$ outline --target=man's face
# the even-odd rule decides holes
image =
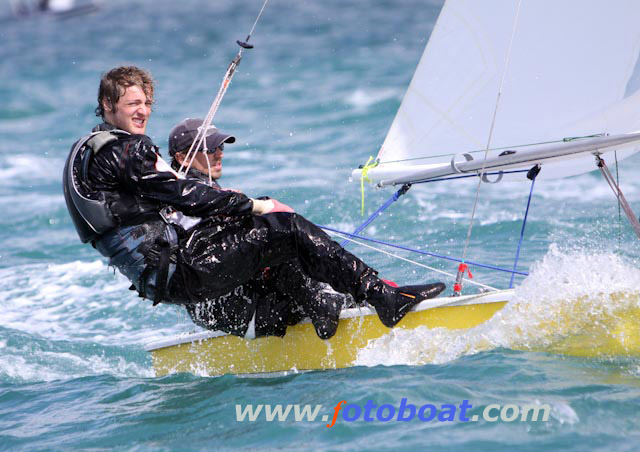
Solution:
[[[207,175],[210,175],[213,180],[216,180],[221,177],[222,171],[222,159],[224,155],[223,151],[216,147],[216,153],[211,153],[197,152],[192,164],[191,167]],[[176,154],[179,163],[182,163],[187,152]]]
[[[144,134],[151,111],[152,100],[147,98],[143,90],[139,86],[135,85],[126,88],[124,93],[117,102],[114,109],[110,109],[109,105],[104,105],[105,112],[104,116],[106,121],[118,128],[134,134]]]

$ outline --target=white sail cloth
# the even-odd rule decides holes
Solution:
[[[513,148],[519,155],[530,148],[518,146],[597,134],[619,135],[640,130],[640,26],[640,1],[630,0],[447,0],[442,10],[411,83],[378,155],[379,166],[367,172],[373,181],[395,183],[401,179],[388,179],[389,172],[402,175],[402,179],[415,172],[415,165],[450,165],[451,155],[480,151],[473,155],[477,162],[484,159],[484,149]],[[595,169],[594,157],[588,153],[577,158],[575,153],[543,166],[542,177],[568,176]],[[616,147],[618,160],[640,150],[640,146],[637,140]],[[489,152],[489,158],[494,158],[505,149]]]

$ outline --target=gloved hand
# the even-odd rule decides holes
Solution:
[[[253,205],[252,213],[260,215],[279,212],[295,213],[295,211],[290,207],[274,199],[268,199],[264,200],[256,199],[252,199]]]

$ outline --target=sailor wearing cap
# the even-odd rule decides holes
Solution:
[[[190,166],[200,173],[205,175],[213,181],[219,179],[222,173],[222,160],[225,143],[232,144],[237,140],[234,136],[221,133],[218,129],[213,126],[209,126],[206,132],[203,145],[192,151],[196,151]],[[200,119],[193,119],[187,118],[175,126],[171,131],[169,135],[169,155],[172,156],[174,169],[178,170],[180,166],[187,166],[188,164],[185,159],[204,121]]]
[[[254,331],[256,336],[272,335],[284,336],[287,326],[297,323],[303,318],[309,317],[319,337],[326,340],[334,335],[338,326],[339,313],[352,297],[334,291],[329,285],[313,280],[305,275],[299,263],[294,259],[287,263],[280,264],[263,270],[252,280],[235,288],[228,293],[205,302],[187,305],[187,310],[195,323],[203,327],[214,330],[224,329],[225,317],[224,313],[236,306],[243,306],[247,297],[256,301],[256,313],[254,321]],[[205,144],[199,148],[193,159],[188,175],[208,182],[211,186],[220,188],[218,181],[222,174],[222,160],[224,156],[225,143],[230,145],[236,141],[234,136],[225,134],[211,126],[205,136]],[[184,167],[188,152],[202,127],[204,120],[187,118],[176,125],[169,134],[169,154],[172,158],[171,166],[177,171]]]

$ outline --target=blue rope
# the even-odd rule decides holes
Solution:
[[[525,276],[529,273],[516,271],[516,263],[512,271],[503,268],[455,258],[419,250],[363,236],[357,235],[363,230],[380,215],[385,210],[407,192],[412,184],[405,184],[399,190],[371,215],[359,226],[355,229],[353,233],[349,233],[325,226],[318,225],[320,228],[345,235],[349,237],[356,238],[420,254],[452,261],[457,262],[465,262],[470,265],[504,272],[511,273],[511,283],[510,287],[512,287],[515,274]],[[479,177],[479,174],[470,174],[460,176],[432,179],[414,182],[412,183],[425,183],[475,177]],[[490,175],[518,173],[528,172],[528,170],[511,170],[513,171],[491,172],[485,174]],[[523,225],[518,252],[519,255],[520,246],[524,231],[524,223]],[[340,244],[343,248],[349,243],[349,240],[345,240]],[[529,203],[527,203],[527,213],[529,207]],[[532,197],[530,192],[529,202]],[[525,212],[525,223],[527,214]],[[516,260],[517,264],[518,254]]]
[[[535,182],[536,176],[534,175],[532,179],[530,190],[524,217],[521,229],[520,237],[513,267],[513,271],[511,276],[509,288],[513,288],[514,280],[516,272],[515,272],[517,265],[520,251],[523,240],[526,223],[527,221],[528,213],[532,197],[533,190]]]
[[[353,234],[358,234],[364,229],[385,210],[394,202],[398,200],[400,196],[404,195],[408,190],[410,188],[410,184],[405,184],[390,198],[379,208],[370,216],[359,226],[354,230]],[[340,245],[345,248],[349,241],[349,240],[344,240]]]
[[[386,210],[391,204],[399,199],[399,197],[405,194],[411,186],[411,184],[404,184],[399,190],[371,215],[359,226],[353,231],[353,234],[358,234]],[[459,179],[473,177],[479,177],[478,173],[466,175],[444,178],[433,179],[420,181],[413,183],[425,183]],[[527,172],[529,170],[513,170],[511,171],[503,171],[504,174]],[[349,240],[345,240],[339,244],[343,247],[345,247],[349,244]],[[499,172],[491,172],[486,175],[496,175],[501,173]]]
[[[342,234],[346,236],[376,243],[420,254],[452,261],[457,262],[462,262],[463,260],[447,256],[415,249],[368,237],[349,233],[326,226],[318,225],[322,229]],[[529,273],[506,269],[500,267],[483,264],[466,260],[464,262],[470,265],[472,265],[483,268],[505,272],[518,274],[524,276],[528,276]]]

